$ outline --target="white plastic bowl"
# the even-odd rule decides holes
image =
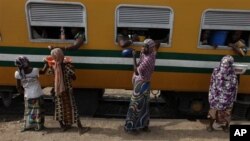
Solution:
[[[248,65],[242,64],[233,64],[233,66],[235,70],[236,74],[244,74],[246,71],[248,67]]]

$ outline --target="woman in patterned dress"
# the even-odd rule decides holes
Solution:
[[[155,64],[156,53],[154,50],[155,46],[155,42],[151,39],[146,39],[144,42],[144,46],[141,51],[139,63],[136,62],[135,51],[133,51],[134,68],[134,72],[132,80],[133,88],[133,92],[130,103],[126,119],[124,130],[128,133],[136,133],[140,130],[145,131],[149,131],[148,127],[149,125],[149,111],[150,89],[150,82],[151,76],[154,70]]]
[[[77,108],[73,94],[72,81],[76,79],[75,72],[73,68],[73,65],[69,62],[65,62],[64,59],[64,55],[62,50],[58,48],[56,48],[51,51],[51,55],[52,57],[55,61],[54,65],[52,67],[54,71],[55,79],[54,89],[55,93],[55,118],[60,124],[64,131],[70,128],[73,123],[77,123],[77,126],[79,130],[79,134],[86,132],[91,128],[87,127],[82,127],[82,126],[78,113]]]
[[[43,98],[43,93],[38,79],[39,75],[39,69],[37,68],[32,68],[29,61],[27,57],[23,56],[19,56],[15,61],[15,65],[16,65],[18,69],[15,73],[15,77],[17,81],[17,89],[19,93],[24,94],[25,109],[24,114],[24,125],[21,131],[21,132],[25,131],[29,129],[33,129],[37,131],[40,130],[44,129],[44,119]]]
[[[219,66],[219,67],[214,68],[211,78],[209,92],[209,99],[210,109],[208,113],[208,117],[210,120],[209,126],[207,128],[208,131],[213,131],[213,124],[215,121],[220,124],[224,124],[226,125],[222,127],[224,131],[228,131],[228,129],[231,117],[231,113],[233,105],[233,103],[236,99],[237,92],[238,86],[237,76],[233,68],[234,58],[228,55],[223,57]]]

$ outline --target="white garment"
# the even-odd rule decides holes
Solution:
[[[41,87],[41,86],[38,79],[39,75],[39,69],[37,68],[33,68],[31,73],[25,75],[25,78],[21,78],[21,76],[19,72],[20,71],[16,71],[15,73],[15,77],[16,79],[20,79],[21,81],[21,83],[24,89],[24,97],[28,99],[37,98],[43,95],[43,93]]]

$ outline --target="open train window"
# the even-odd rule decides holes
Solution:
[[[224,10],[207,10],[203,13],[199,40],[199,47],[202,48],[210,48],[215,47],[223,49],[229,49],[230,44],[235,44],[239,40],[243,42],[248,48],[250,45],[250,11],[246,11]]]
[[[26,7],[26,13],[28,25],[29,33],[29,38],[33,41],[44,41],[69,42],[74,40],[74,34],[70,31],[77,29],[79,33],[80,32],[84,34],[85,38],[85,44],[87,40],[86,27],[86,9],[82,4],[73,2],[66,2],[44,1],[39,1],[31,0],[27,2]]]
[[[134,40],[134,44],[137,45],[141,45],[144,39],[149,38],[151,38],[160,42],[161,42],[161,46],[170,46],[171,44],[171,40],[173,25],[173,13],[171,8],[167,7],[149,6],[127,5],[119,5],[116,10],[115,37],[115,42],[117,42],[117,38],[119,35],[126,36],[129,38]],[[133,37],[138,37],[136,38]]]

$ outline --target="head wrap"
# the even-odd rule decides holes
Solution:
[[[51,56],[54,58],[55,62],[55,63],[53,67],[55,75],[55,83],[54,88],[55,86],[55,91],[56,95],[60,95],[63,91],[65,91],[64,81],[62,68],[61,66],[63,62],[64,58],[64,56],[63,52],[60,48],[56,48],[51,51]]]
[[[234,70],[233,65],[234,60],[232,56],[228,55],[223,57],[219,66],[215,68],[212,74],[210,83],[209,94],[209,99],[210,107],[219,110],[224,110],[227,108],[232,107],[233,103],[235,100],[236,92],[237,94],[238,84],[237,77]]]
[[[25,78],[24,68],[27,68],[29,65],[29,59],[27,57],[23,56],[18,56],[20,57],[16,58],[15,62],[15,66],[19,67],[18,68],[19,73],[21,77],[21,78]]]
[[[156,53],[154,53],[155,42],[151,39],[147,39],[145,40],[144,41],[145,47],[149,48],[148,49],[148,54],[145,54],[141,52],[140,57],[138,64],[137,70],[139,74],[140,75],[136,76],[135,75],[133,76],[137,78],[135,79],[142,81],[140,80],[145,81],[150,81],[152,73],[153,73],[155,65]]]
[[[148,49],[149,53],[152,53],[154,50],[155,45],[156,45],[154,41],[151,39],[145,39],[144,42],[145,46],[149,48]]]

